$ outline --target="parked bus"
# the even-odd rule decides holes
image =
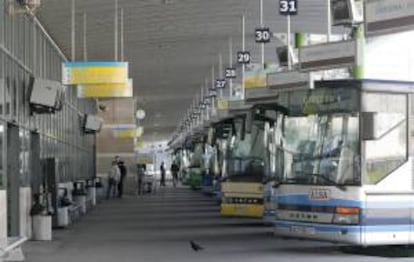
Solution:
[[[263,130],[255,120],[251,121],[250,110],[236,114],[231,120],[233,131],[229,141],[228,149],[226,153],[226,170],[225,179],[221,186],[222,190],[221,215],[225,216],[248,217],[262,217],[264,211],[263,198],[264,160],[263,153],[264,155]]]
[[[275,230],[278,235],[363,245],[413,244],[414,240],[413,216],[414,212],[413,167],[412,159],[414,135],[413,117],[414,113],[414,83],[367,80],[338,80],[316,82],[314,89],[281,92],[278,98],[278,105],[286,109],[282,127],[283,153],[283,176],[276,186],[278,191]]]
[[[264,208],[263,219],[266,224],[272,224],[274,223],[277,200],[277,191],[274,187],[274,183],[279,180],[279,176],[283,173],[283,151],[279,149],[282,147],[281,133],[282,131],[283,116],[285,115],[284,108],[280,107],[274,102],[256,102],[256,105],[252,108],[253,120],[253,124],[259,128],[263,133],[263,137],[262,141],[263,145],[263,152],[262,156],[264,163],[263,186],[264,184],[263,194]]]

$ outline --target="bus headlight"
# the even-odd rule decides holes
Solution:
[[[348,225],[353,224],[359,224],[360,220],[360,208],[352,207],[336,207],[335,212],[332,223],[337,224],[344,224]]]

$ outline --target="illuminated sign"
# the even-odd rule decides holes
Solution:
[[[255,88],[266,87],[267,85],[267,75],[265,72],[261,71],[254,71],[252,72],[247,72],[245,73],[244,82],[244,86],[246,89],[251,88]]]
[[[66,85],[73,85],[100,84],[126,84],[128,81],[128,62],[68,62],[62,64],[62,83]]]
[[[268,88],[273,89],[279,89],[277,90],[285,89],[308,88],[309,88],[309,74],[307,73],[303,73],[296,71],[286,71],[288,72],[272,73],[267,75],[267,84]]]
[[[227,100],[219,99],[217,103],[217,108],[220,110],[225,110],[229,108],[229,101]]]
[[[134,125],[117,125],[119,126],[115,126],[112,128],[114,137],[117,138],[134,138],[139,137],[139,132],[141,131],[136,129],[138,128]]]
[[[129,79],[128,83],[110,84],[100,84],[82,85],[78,85],[78,98],[128,98],[133,96],[133,80]]]

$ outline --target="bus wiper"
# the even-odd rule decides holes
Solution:
[[[262,183],[262,184],[266,185],[268,183],[273,182],[275,183],[271,186],[274,188],[278,188],[282,183],[283,182],[279,179],[275,177],[271,177],[271,178],[264,179]]]
[[[320,178],[327,182],[331,185],[333,185],[339,189],[343,191],[345,191],[348,189],[343,185],[341,185],[337,183],[333,180],[327,177],[320,174],[315,173],[309,174],[307,175],[311,175],[313,177]]]

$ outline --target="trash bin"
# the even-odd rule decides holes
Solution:
[[[89,187],[88,190],[88,196],[91,203],[91,205],[92,207],[96,206],[96,188],[94,187]]]
[[[87,182],[86,189],[87,187],[87,194],[89,203],[91,208],[95,206],[96,206],[96,184],[95,179],[89,179]]]
[[[80,208],[81,214],[86,214],[87,210],[86,203],[86,195],[77,195],[75,196],[74,197],[74,201]]]
[[[58,210],[57,214],[58,224],[59,227],[66,227],[70,224],[69,213],[69,207],[59,207]]]
[[[52,239],[52,216],[46,215],[34,215],[36,216],[32,216],[33,236],[33,240],[44,241],[51,241]]]
[[[76,181],[75,183],[74,181],[74,186],[73,195],[74,201],[80,208],[81,214],[86,214],[87,210],[87,196],[86,185],[86,181]]]

